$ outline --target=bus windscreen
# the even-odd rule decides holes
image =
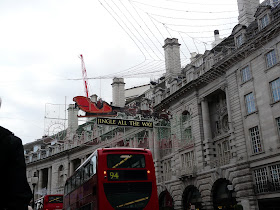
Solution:
[[[104,183],[104,190],[107,198],[109,202],[114,209],[134,209],[132,210],[139,209],[144,209],[145,207],[148,203],[150,199],[152,191],[152,183],[150,182],[143,182],[139,183],[136,182],[132,183]]]
[[[140,154],[110,154],[108,155],[107,156],[107,167],[110,168],[145,168],[145,156]]]

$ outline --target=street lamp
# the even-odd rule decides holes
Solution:
[[[35,201],[35,197],[34,199],[35,196],[34,195],[35,187],[38,182],[38,178],[35,172],[34,175],[31,179],[31,181],[33,188],[33,196],[32,209],[34,209]]]

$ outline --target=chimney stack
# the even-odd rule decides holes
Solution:
[[[244,25],[248,27],[250,24],[251,23],[255,20],[254,16],[258,6],[260,5],[259,0],[237,0],[238,4],[239,15],[238,18],[239,24]]]
[[[214,33],[214,40],[215,38],[214,42],[212,42],[211,46],[212,44],[212,48],[213,48],[221,42],[222,41],[221,37],[220,39],[219,30],[215,30]]]
[[[197,53],[196,52],[192,52],[191,54],[190,52],[191,58],[190,59],[192,63],[194,61],[196,56],[197,56]]]
[[[174,38],[167,38],[166,40],[165,38],[165,43],[163,47],[164,48],[165,56],[166,75],[166,77],[173,76],[171,75],[176,75],[181,73],[181,69],[180,50],[180,44],[178,43],[178,39]]]
[[[78,108],[76,108],[74,104],[70,104],[67,110],[68,110],[68,124],[67,135],[68,135],[70,139],[72,139],[74,135],[75,134],[78,127]]]
[[[124,79],[122,78],[114,78],[113,81],[112,86],[113,96],[113,100],[112,105],[115,106],[120,107],[124,107],[125,105],[125,86]]]

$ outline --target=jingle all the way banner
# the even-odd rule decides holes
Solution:
[[[109,125],[122,126],[140,127],[151,128],[153,128],[153,122],[149,121],[130,120],[119,119],[105,118],[97,118],[97,124]]]

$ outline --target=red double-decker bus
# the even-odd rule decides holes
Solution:
[[[56,194],[52,195],[46,195],[40,198],[35,201],[35,205],[34,210],[62,210],[63,208],[63,195],[61,194]]]
[[[68,178],[65,185],[64,206],[64,210],[71,210],[75,209],[84,210],[111,210],[115,209],[122,210],[158,210],[159,206],[157,194],[157,189],[154,165],[151,152],[147,149],[125,148],[106,148],[102,149],[98,149],[91,155],[87,159],[75,172],[72,176]]]

